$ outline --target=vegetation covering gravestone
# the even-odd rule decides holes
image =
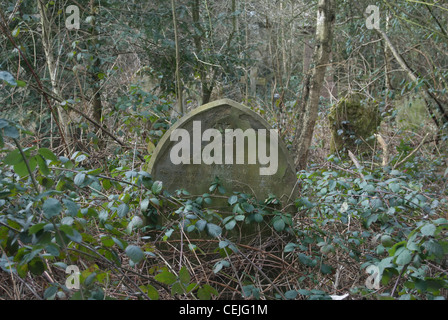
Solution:
[[[381,121],[378,106],[361,100],[359,96],[354,95],[341,99],[338,103],[331,107],[328,118],[330,123],[331,133],[330,152],[332,153],[351,150],[353,153],[357,150],[366,151],[370,150],[369,146],[369,139],[376,133]]]
[[[218,178],[221,185],[229,196],[236,192],[241,192],[254,195],[258,201],[263,201],[273,194],[280,200],[283,206],[290,205],[296,196],[297,178],[293,163],[284,144],[280,140],[277,134],[263,118],[248,108],[229,99],[223,99],[199,107],[176,122],[165,134],[154,151],[149,166],[149,170],[154,180],[162,181],[165,189],[171,193],[183,189],[194,195],[202,195],[209,192],[210,185]],[[229,207],[226,199],[214,198],[208,208],[218,208]]]

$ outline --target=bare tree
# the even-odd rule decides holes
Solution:
[[[319,102],[322,89],[325,77],[326,69],[328,65],[332,48],[333,34],[333,29],[335,18],[335,0],[319,0],[318,5],[316,32],[316,42],[314,51],[312,67],[306,77],[303,91],[302,100],[299,106],[293,147],[295,156],[295,164],[297,169],[305,169],[314,131],[315,124],[317,119]]]

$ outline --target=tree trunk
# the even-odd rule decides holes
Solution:
[[[47,11],[41,0],[38,0],[37,3],[42,25],[42,42],[43,46],[50,79],[52,87],[52,91],[56,96],[61,97],[61,96],[56,76],[57,74],[57,63],[55,59],[53,54],[51,41],[50,34],[50,22],[47,15]],[[66,111],[60,107],[57,108],[59,125],[62,129],[62,133],[65,137],[61,137],[68,145],[71,138],[70,127],[69,123],[69,119],[68,115]]]
[[[314,131],[314,127],[317,119],[319,102],[324,82],[326,70],[330,57],[333,38],[333,27],[335,19],[335,0],[319,0],[318,7],[316,31],[316,43],[313,56],[313,65],[306,77],[303,91],[302,100],[299,106],[295,136],[293,143],[293,147],[295,158],[295,164],[297,169],[301,170],[306,168],[307,161]]]
[[[91,70],[90,75],[90,84],[92,88],[93,93],[91,98],[90,109],[91,107],[90,113],[92,117],[97,123],[101,123],[102,113],[102,106],[101,93],[100,89],[101,87],[99,75],[101,66],[97,48],[98,39],[98,35],[96,29],[96,19],[97,14],[94,1],[90,0],[90,15],[94,17],[96,18],[91,20],[91,27],[90,47],[93,48],[94,60]]]
[[[177,106],[176,111],[178,114],[178,116],[182,116],[184,113],[183,96],[183,90],[181,82],[180,71],[180,58],[178,33],[177,20],[175,0],[171,0],[172,11],[173,23],[175,42],[175,48],[176,70],[175,80],[176,84]]]

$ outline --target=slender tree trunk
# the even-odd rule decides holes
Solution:
[[[181,82],[180,71],[180,58],[178,32],[177,22],[176,7],[175,0],[171,0],[172,10],[173,24],[175,41],[176,71],[176,76],[175,74],[176,82],[177,107],[176,110],[179,116],[184,114],[183,95],[183,90]]]
[[[302,101],[299,106],[297,124],[293,145],[295,156],[295,163],[297,170],[305,169],[314,131],[314,127],[317,119],[319,102],[324,81],[327,66],[329,62],[331,52],[333,37],[333,29],[335,18],[335,0],[319,0],[318,5],[316,32],[316,44],[313,57],[313,66],[306,78],[302,97]]]
[[[48,18],[47,11],[44,5],[41,0],[38,0],[37,3],[41,21],[42,34],[42,42],[46,60],[48,70],[53,92],[56,96],[61,97],[61,96],[56,76],[57,76],[57,63],[54,56],[52,49],[51,37],[50,33],[51,29],[50,22]],[[70,127],[68,113],[60,107],[57,108],[59,124],[62,129],[63,136],[62,138],[68,145],[71,138]]]
[[[92,117],[97,123],[101,123],[102,113],[102,105],[101,92],[100,87],[101,87],[99,75],[101,66],[100,65],[100,60],[98,56],[98,52],[96,49],[98,41],[98,35],[96,29],[96,19],[92,19],[91,26],[91,38],[90,42],[94,52],[92,52],[95,56],[90,75],[90,80],[93,94],[92,94],[90,106],[91,110]],[[94,0],[90,0],[90,15],[96,18],[96,10]]]
[[[196,32],[194,29],[194,33],[193,40],[194,42],[196,51],[199,56],[202,51],[202,44],[203,30],[200,24],[200,0],[194,0],[192,4],[192,13],[193,25],[196,29],[200,31],[201,34],[195,34]],[[205,66],[203,62],[198,60],[197,63],[197,68],[201,83],[201,92],[202,90],[201,99],[201,104],[205,104],[210,102],[211,96],[214,87],[213,80],[209,86],[207,79],[207,71]]]

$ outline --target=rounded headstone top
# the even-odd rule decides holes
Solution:
[[[222,99],[200,106],[178,120],[164,135],[153,152],[149,165],[149,170],[154,180],[162,181],[165,189],[171,192],[182,189],[186,190],[193,195],[201,195],[209,192],[209,187],[217,178],[230,196],[234,192],[242,192],[254,195],[259,201],[263,201],[271,194],[276,195],[285,206],[294,200],[297,193],[297,177],[295,167],[286,147],[278,136],[277,132],[259,115],[247,107],[229,99]]]

